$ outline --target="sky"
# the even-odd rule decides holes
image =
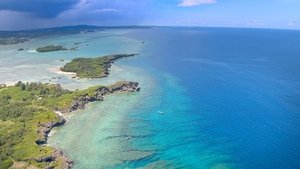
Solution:
[[[74,25],[87,25],[110,26],[134,25],[165,26],[201,26],[224,27],[244,27],[269,28],[300,29],[300,0],[0,0],[0,30],[13,30],[30,29]]]

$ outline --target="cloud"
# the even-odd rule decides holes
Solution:
[[[197,6],[205,4],[212,4],[216,3],[216,0],[183,0],[177,5],[184,7],[188,7]]]
[[[94,25],[135,25],[141,22],[149,15],[154,13],[152,3],[157,0],[0,0],[0,30],[13,30],[60,26],[85,24]]]
[[[250,20],[252,21],[248,21],[246,24],[246,25],[251,26],[256,26],[260,27],[268,25],[265,23],[265,22],[257,20]]]
[[[288,28],[289,27],[293,27],[300,26],[300,21],[291,21],[287,23]]]
[[[110,8],[105,8],[101,9],[97,9],[90,12],[92,13],[96,13],[109,12],[118,12],[119,10],[118,9]]]
[[[78,3],[82,2],[82,0],[31,0],[21,0],[23,1],[17,0],[1,0],[0,3],[0,11],[6,10],[10,11],[31,13],[38,17],[47,18],[53,18],[57,16],[64,11],[71,9],[72,7]]]
[[[150,1],[152,2],[153,0],[82,0],[72,8],[59,14],[55,19],[55,22],[52,20],[53,25],[62,25],[60,24],[69,25],[76,25],[80,24],[97,25],[109,26],[124,25],[134,25],[140,23],[145,17],[145,8],[147,3],[148,5]]]

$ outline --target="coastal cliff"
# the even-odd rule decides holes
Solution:
[[[57,108],[56,110],[61,112],[63,113],[75,111],[79,109],[85,109],[86,104],[87,104],[90,102],[99,101],[103,101],[105,95],[108,95],[117,92],[132,92],[139,91],[140,89],[137,82],[123,81],[121,81],[107,87],[103,86],[100,87],[96,89],[94,93],[87,94],[79,96],[76,100],[74,100],[70,106],[62,109]]]
[[[118,92],[136,92],[140,91],[139,85],[137,82],[125,81],[119,81],[121,82],[116,82],[115,84],[107,86],[95,87],[92,89],[95,91],[92,91],[84,92],[76,97],[68,106],[62,107],[52,107],[52,110],[63,114],[65,113],[69,113],[78,110],[83,110],[85,109],[87,104],[91,102],[99,101],[103,101],[104,100],[104,96]],[[45,144],[47,143],[47,139],[48,135],[52,128],[57,127],[63,125],[66,121],[62,116],[58,115],[58,120],[55,122],[51,122],[38,125],[40,126],[38,132],[40,137],[37,139],[36,143],[40,145]]]
[[[62,113],[72,112],[81,109],[85,109],[86,105],[91,102],[104,100],[104,96],[118,92],[136,92],[140,90],[137,82],[123,81],[107,86],[97,86],[82,90],[71,91],[64,89],[59,84],[25,83],[19,82],[14,86],[3,86],[0,90],[0,148],[0,167],[5,168],[13,167],[11,168],[28,168],[32,167],[52,169],[70,169],[74,163],[64,155],[62,151],[46,146],[48,135],[51,130],[55,127],[63,125],[66,121],[63,117],[54,112],[59,111]]]

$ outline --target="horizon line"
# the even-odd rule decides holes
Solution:
[[[8,30],[1,30],[0,28],[0,32],[13,32],[32,31],[36,31],[46,29],[53,29],[71,27],[78,27],[82,26],[104,28],[117,28],[136,27],[149,27],[147,28],[154,27],[168,27],[173,28],[179,27],[186,28],[223,28],[242,29],[262,29],[281,30],[290,30],[299,31],[300,29],[300,28],[294,28],[276,27],[256,27],[238,26],[211,26],[207,25],[203,26],[199,25],[190,26],[178,25],[100,25],[95,25],[83,24],[79,24],[77,25],[70,25],[60,26],[48,27],[32,28],[26,29]]]

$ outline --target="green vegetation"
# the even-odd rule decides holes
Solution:
[[[69,50],[60,45],[48,45],[46,46],[40,47],[35,50],[38,52],[51,52],[56,51],[67,50]]]
[[[12,166],[17,166],[23,168],[65,168],[70,165],[70,161],[55,149],[51,147],[40,145],[46,143],[48,132],[55,126],[61,125],[65,122],[63,118],[53,112],[57,110],[64,112],[69,112],[79,109],[83,109],[88,102],[99,100],[103,100],[104,95],[118,91],[139,91],[138,83],[124,81],[116,83],[107,87],[103,86],[97,86],[82,90],[71,91],[64,89],[59,84],[25,83],[20,81],[13,86],[8,87],[4,84],[0,84],[0,169],[6,169]],[[133,54],[120,54],[96,58],[92,59],[78,58],[67,64],[62,69],[63,71],[76,72],[78,77],[88,77],[93,78],[108,74],[108,69],[115,60],[125,57],[135,56]]]
[[[36,141],[42,137],[41,133],[37,132],[44,126],[41,124],[57,123],[61,122],[61,118],[52,111],[58,109],[67,109],[72,103],[72,102],[82,96],[89,95],[93,95],[100,86],[93,87],[85,90],[81,90],[71,91],[63,89],[60,85],[35,83],[26,83],[18,82],[15,86],[3,87],[0,91],[0,169],[7,168],[13,164],[13,161],[25,162],[26,164],[35,166],[39,168],[50,167],[56,167],[60,168],[62,162],[59,158],[52,161],[43,161],[38,159],[51,156],[54,153],[55,149],[50,147],[37,145]]]
[[[108,69],[111,67],[111,63],[121,58],[135,56],[135,54],[118,54],[116,55],[112,55],[94,58],[77,58],[68,63],[61,68],[61,71],[69,72],[73,72],[76,73],[77,77],[84,78],[99,78],[106,77],[109,73]]]
[[[1,169],[6,169],[13,165],[13,161],[9,158],[3,161],[1,161],[0,168]]]

